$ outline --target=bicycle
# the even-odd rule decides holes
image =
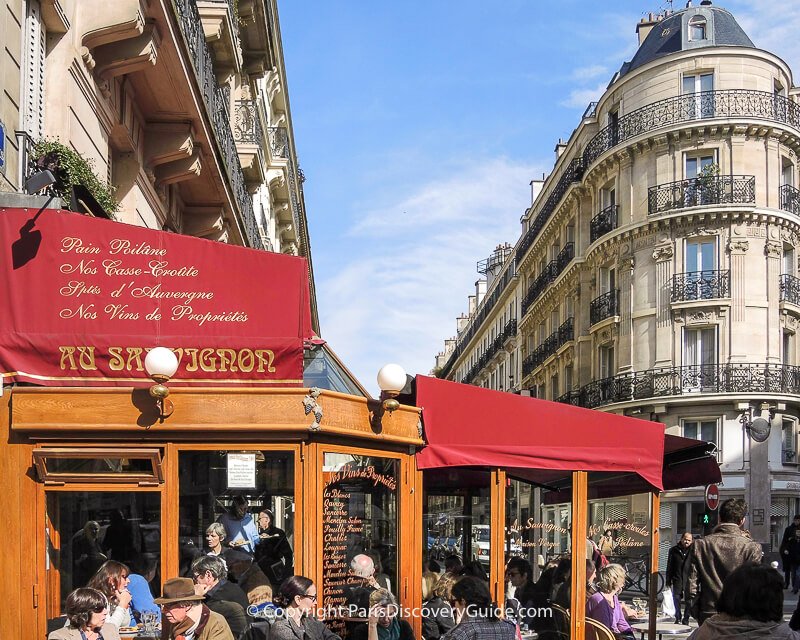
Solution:
[[[649,559],[646,555],[637,559],[625,558],[618,558],[619,562],[624,568],[626,572],[625,585],[622,591],[637,591],[645,595],[649,596],[650,588],[650,576]],[[655,575],[655,589],[656,594],[660,593],[665,588],[666,584],[664,573],[659,571]]]

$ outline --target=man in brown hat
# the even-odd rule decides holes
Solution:
[[[233,640],[233,636],[226,620],[220,615],[210,610],[203,602],[204,596],[196,594],[193,581],[188,578],[174,578],[165,582],[162,597],[155,599],[155,603],[161,605],[163,626],[162,639],[171,640]]]

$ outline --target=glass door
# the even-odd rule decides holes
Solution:
[[[716,246],[716,241],[712,239],[703,239],[695,241],[689,241],[686,245],[686,275],[687,281],[684,299],[689,300],[708,299],[717,297],[718,287],[714,286],[717,265]]]

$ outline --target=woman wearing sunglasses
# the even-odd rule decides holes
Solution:
[[[284,611],[284,615],[272,624],[270,636],[270,640],[341,640],[340,636],[330,631],[323,623],[312,616],[317,606],[317,590],[312,580],[302,576],[295,575],[286,579],[281,585],[278,595],[273,599]]]
[[[65,605],[65,611],[68,621],[67,626],[52,632],[48,635],[48,640],[119,640],[120,638],[117,627],[110,622],[106,622],[108,611],[108,602],[104,594],[94,589],[88,588],[78,588],[68,595]]]

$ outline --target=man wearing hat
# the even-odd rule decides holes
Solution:
[[[233,640],[233,636],[226,620],[220,615],[210,610],[203,602],[204,596],[196,594],[193,581],[188,578],[174,578],[165,582],[162,597],[155,599],[155,603],[161,606],[163,631],[162,638],[168,640]]]

